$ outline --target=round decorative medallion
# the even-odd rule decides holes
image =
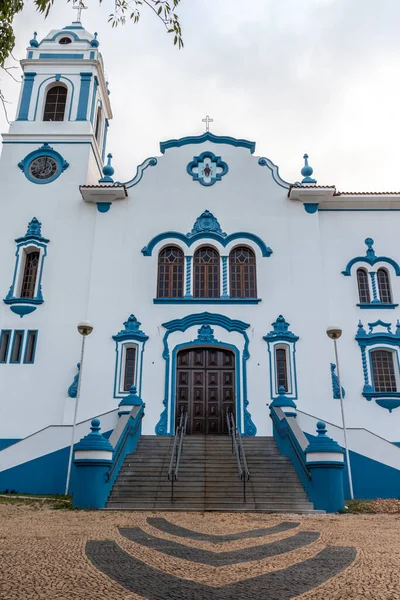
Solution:
[[[57,173],[59,166],[57,162],[53,157],[44,155],[36,158],[30,163],[29,168],[29,172],[32,178],[42,181],[47,180],[54,177]]]
[[[53,149],[48,143],[44,143],[41,147],[28,154],[25,158],[18,163],[18,166],[28,179],[32,182],[38,184],[48,184],[55,180],[68,168],[69,164],[60,153]]]

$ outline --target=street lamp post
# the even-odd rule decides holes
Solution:
[[[352,501],[354,498],[352,476],[351,469],[349,452],[347,440],[347,432],[346,428],[344,411],[343,400],[342,388],[340,376],[339,357],[338,359],[337,340],[342,336],[342,330],[337,326],[331,326],[327,328],[326,332],[329,338],[333,340],[334,344],[335,357],[337,370],[340,403],[344,438],[345,449],[348,473],[349,481],[350,496]]]
[[[65,495],[68,495],[70,481],[73,453],[73,449],[75,441],[75,433],[78,409],[83,368],[84,353],[86,337],[93,331],[93,325],[88,321],[81,321],[77,326],[78,331],[82,337],[80,364],[77,392],[75,404],[71,441],[68,464],[66,483],[65,491]]]

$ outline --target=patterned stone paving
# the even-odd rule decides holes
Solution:
[[[262,537],[266,535],[270,535],[286,531],[297,527],[300,523],[292,522],[283,522],[269,528],[262,528],[226,535],[218,535],[199,532],[188,529],[177,525],[162,517],[150,518],[147,519],[149,524],[163,532],[182,537],[190,538],[194,540],[205,541],[213,543],[218,543],[253,538]]]
[[[178,543],[149,535],[140,528],[122,528],[118,531],[124,536],[134,542],[144,545],[171,556],[213,566],[223,566],[265,558],[274,556],[295,550],[311,543],[318,539],[320,534],[317,532],[299,532],[288,538],[263,545],[256,546],[248,548],[217,553],[197,548],[188,547]]]
[[[211,513],[188,513],[57,511],[41,508],[0,504],[0,600],[264,600],[282,600],[296,598],[303,600],[400,600],[400,518],[394,515],[326,516],[271,515]]]

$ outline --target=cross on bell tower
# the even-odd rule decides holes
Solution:
[[[207,115],[206,116],[206,117],[202,119],[202,123],[203,121],[206,125],[206,132],[209,132],[209,124],[213,122],[214,120]]]
[[[83,0],[75,0],[74,2],[73,9],[77,10],[77,22],[81,22],[81,16],[82,10],[86,10],[88,7],[84,5],[84,4]]]

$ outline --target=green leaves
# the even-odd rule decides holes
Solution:
[[[130,10],[129,18],[134,24],[138,23],[141,15],[141,11],[138,7],[145,5],[152,10],[157,17],[162,21],[168,33],[174,33],[174,45],[181,49],[184,45],[182,37],[182,33],[178,15],[177,16],[176,10],[181,0],[132,0],[128,2],[127,0],[115,0],[115,13],[109,15],[109,20],[113,27],[126,23],[126,12]],[[34,0],[39,2],[54,1],[52,0]],[[136,7],[132,10],[133,3]]]
[[[15,15],[23,9],[23,0],[0,0],[0,66],[4,66],[5,61],[11,53],[15,44],[15,39],[13,31],[12,24]]]

